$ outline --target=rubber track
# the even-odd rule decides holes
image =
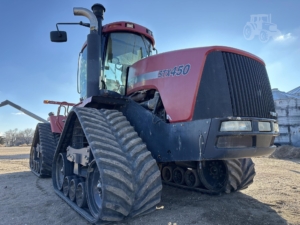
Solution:
[[[228,180],[227,184],[225,188],[225,192],[228,193],[234,192],[240,190],[247,188],[253,181],[255,174],[254,164],[250,158],[246,158],[248,159],[236,159],[226,160],[225,162],[227,166],[228,174]]]
[[[52,167],[53,158],[56,147],[56,144],[53,133],[52,134],[50,123],[39,123],[36,128],[35,135],[33,142],[33,145],[37,146],[37,143],[39,143],[41,148],[42,160],[41,166],[40,173],[32,169],[31,170],[34,174],[41,178],[46,177],[51,177]]]
[[[160,177],[160,173],[154,159],[125,117],[119,112],[115,110],[100,110],[89,108],[73,108],[73,111],[76,113],[86,137],[101,175],[102,187],[102,209],[99,215],[91,215],[79,207],[63,196],[61,192],[55,190],[58,195],[68,202],[67,203],[90,222],[94,223],[98,222],[103,223],[110,221],[119,221],[128,216],[134,216],[154,210],[156,205],[160,200],[161,191],[162,187]]]
[[[255,165],[252,160],[251,158],[247,158],[243,159],[240,159],[241,164],[241,168],[243,172],[243,177],[242,175],[241,183],[238,188],[238,190],[242,190],[247,188],[247,187],[253,183],[254,176],[256,175],[255,169]]]

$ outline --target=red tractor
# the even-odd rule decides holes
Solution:
[[[278,134],[278,127],[270,85],[264,62],[259,58],[249,53],[236,49],[217,46],[187,49],[152,55],[155,44],[152,31],[133,22],[117,22],[101,26],[105,9],[101,4],[94,4],[91,11],[84,8],[74,8],[74,14],[87,17],[91,23],[78,23],[90,28],[87,40],[80,52],[78,74],[78,80],[81,102],[73,107],[66,117],[57,147],[52,143],[39,139],[40,149],[49,148],[55,149],[52,167],[52,178],[55,192],[75,210],[91,223],[104,223],[145,214],[154,211],[161,198],[162,183],[213,194],[233,192],[247,188],[253,181],[255,175],[254,164],[250,158],[270,154],[275,150],[274,139]],[[55,42],[63,42],[68,39],[65,31],[52,31],[51,40]],[[48,129],[47,138],[53,133]]]
[[[29,163],[30,168],[33,173],[39,177],[44,178],[42,177],[47,177],[51,176],[52,170],[52,165],[53,161],[52,161],[57,144],[61,133],[63,129],[65,120],[69,111],[69,107],[76,104],[65,102],[61,102],[44,100],[44,104],[55,104],[59,105],[56,116],[53,112],[49,113],[48,121],[39,119],[42,123],[37,124],[30,152]],[[61,111],[62,107],[64,111],[61,116]]]

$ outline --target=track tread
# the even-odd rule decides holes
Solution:
[[[228,193],[237,191],[242,190],[246,188],[251,184],[253,183],[253,180],[256,173],[255,174],[254,164],[250,158],[247,158],[243,159],[236,159],[226,160],[226,163],[228,171],[228,180],[227,184],[225,188],[225,192]]]
[[[241,181],[242,179],[241,183],[238,188],[240,190],[246,189],[247,187],[253,183],[253,180],[256,174],[255,169],[255,165],[252,160],[251,158],[246,158],[244,159],[240,159],[242,171],[243,171],[243,175]]]
[[[114,131],[118,134],[118,139],[121,145],[125,147],[127,153],[127,157],[130,158],[131,164],[133,171],[134,175],[135,193],[135,200],[131,211],[129,216],[133,217],[138,215],[146,211],[150,213],[151,211],[155,210],[156,204],[160,202],[162,185],[161,182],[160,176],[160,172],[157,166],[156,161],[152,158],[151,153],[147,150],[146,146],[127,120],[120,112],[112,110],[106,110],[102,109],[101,111],[106,115],[109,120],[112,127],[114,127]],[[147,184],[144,184],[146,180]]]
[[[78,116],[69,117],[74,119],[78,118],[90,147],[93,154],[94,160],[100,173],[100,178],[102,185],[102,211],[92,210],[89,204],[91,215],[87,213],[66,199],[56,190],[60,197],[64,198],[73,208],[92,223],[112,221],[119,221],[128,216],[136,216],[142,213],[148,213],[154,210],[156,205],[160,200],[162,186],[160,176],[160,172],[155,161],[138,135],[122,113],[116,110],[109,110],[103,109],[99,110],[91,108],[79,108],[75,107],[72,111]],[[70,133],[72,128],[64,129],[65,140],[60,141],[66,143],[71,137]],[[56,155],[66,150],[64,149],[57,149]],[[150,182],[145,185],[145,181]]]
[[[53,158],[57,143],[59,136],[59,134],[52,133],[50,123],[38,123],[36,129],[31,151],[33,151],[34,145],[35,147],[39,143],[41,150],[40,149],[41,155],[41,159],[40,157],[41,163],[41,167],[39,171],[37,171],[30,167],[32,172],[38,176],[39,177],[51,177],[52,171],[52,166]],[[32,160],[31,157],[30,160]]]

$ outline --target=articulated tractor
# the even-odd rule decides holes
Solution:
[[[38,176],[51,176],[55,192],[76,211],[91,223],[106,223],[153,212],[161,199],[162,183],[210,194],[231,193],[247,188],[253,181],[255,174],[254,164],[250,158],[272,153],[275,149],[273,142],[279,131],[270,85],[264,62],[254,55],[237,49],[219,46],[192,48],[157,54],[154,37],[151,30],[135,23],[123,21],[102,25],[103,15],[106,9],[100,4],[94,4],[91,10],[83,8],[74,8],[74,15],[88,17],[89,23],[80,22],[79,25],[88,27],[89,33],[79,55],[78,70],[78,90],[80,94],[80,102],[74,105],[66,115],[50,115],[50,123],[38,123],[31,151],[31,170]],[[58,29],[50,34],[52,42],[67,42],[67,33]]]

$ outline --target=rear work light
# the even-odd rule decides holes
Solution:
[[[226,132],[231,131],[252,131],[251,121],[224,121],[226,122],[222,122],[221,125],[220,131]]]
[[[258,122],[258,125],[259,131],[267,132],[268,130],[270,133],[271,129],[271,123],[269,122]]]

